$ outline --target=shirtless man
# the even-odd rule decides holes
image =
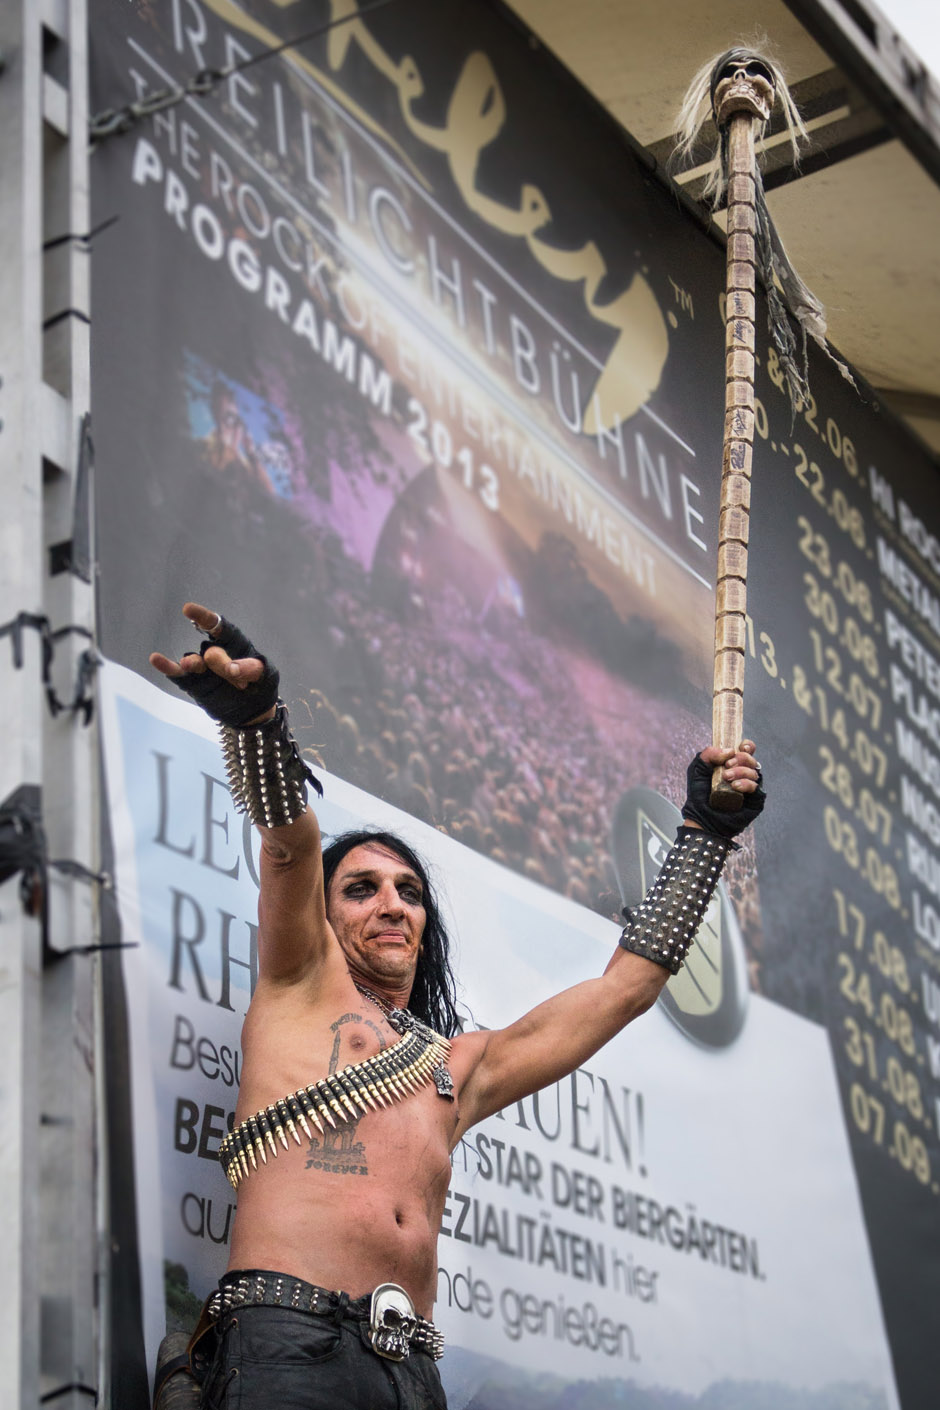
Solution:
[[[604,973],[555,996],[502,1031],[454,1033],[453,1005],[428,1006],[422,979],[422,1016],[450,1028],[443,1038],[406,1014],[434,903],[420,859],[388,834],[328,849],[329,885],[325,885],[319,826],[304,799],[304,768],[277,702],[277,674],[239,630],[205,607],[188,603],[182,611],[207,637],[200,653],[174,660],[155,652],[150,662],[219,719],[234,798],[260,826],[259,977],[242,1032],[243,1065],[234,1132],[220,1152],[238,1196],[229,1267],[207,1309],[215,1352],[204,1372],[203,1407],[310,1407],[315,1410],[433,1410],[446,1404],[434,1361],[441,1338],[433,1327],[437,1241],[455,1145],[473,1124],[570,1073],[653,1003],[679,966],[718,878],[731,836],[759,813],[764,797],[750,740],[732,754],[706,748],[697,760],[703,778],[682,810],[687,823],[656,884],[631,919]],[[706,804],[711,767],[719,763],[745,801],[740,813],[712,814]]]

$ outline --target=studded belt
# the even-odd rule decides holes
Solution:
[[[345,1317],[360,1322],[371,1322],[371,1338],[373,1350],[394,1360],[405,1359],[411,1350],[424,1351],[437,1361],[443,1355],[444,1335],[432,1322],[416,1315],[402,1317],[392,1313],[396,1331],[393,1341],[400,1348],[395,1355],[388,1351],[389,1339],[383,1332],[382,1317],[388,1323],[389,1316],[378,1293],[395,1285],[383,1284],[376,1294],[367,1294],[357,1299],[350,1299],[347,1294],[326,1289],[287,1275],[251,1270],[226,1274],[220,1281],[219,1289],[211,1295],[205,1306],[205,1315],[212,1322],[241,1307],[256,1305],[279,1307],[337,1319]],[[402,1289],[396,1289],[403,1299],[411,1303]]]

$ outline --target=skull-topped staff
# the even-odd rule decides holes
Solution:
[[[823,306],[793,270],[768,212],[756,151],[777,102],[782,108],[795,160],[807,133],[778,66],[763,54],[739,46],[704,65],[688,89],[680,115],[676,161],[687,160],[710,110],[718,133],[718,149],[703,193],[716,205],[725,197],[727,216],[725,408],[717,568],[712,743],[724,749],[736,749],[743,734],[743,692],[747,628],[746,603],[751,477],[754,433],[755,299],[758,274],[766,290],[770,335],[777,351],[794,414],[808,398],[806,338],[811,335],[829,354]],[[723,781],[720,767],[713,774],[712,805],[730,811],[741,807],[742,795]],[[801,348],[787,314],[788,308],[802,329]],[[844,375],[852,380],[845,366],[834,358]]]

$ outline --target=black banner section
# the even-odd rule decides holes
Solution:
[[[245,623],[280,665],[301,743],[333,771],[521,873],[607,915],[618,912],[630,840],[622,832],[624,794],[643,785],[681,800],[687,756],[707,739],[723,378],[723,253],[618,130],[498,4],[416,0],[358,16],[353,0],[234,5],[226,0],[161,4],[92,3],[93,109],[114,108],[235,62],[345,14],[351,21],[99,143],[92,162],[95,224],[117,218],[94,242],[93,384],[104,650],[139,671],[150,649],[180,650],[182,600],[202,601]],[[729,871],[737,940],[752,988],[829,1029],[904,1410],[932,1407],[940,1366],[932,1314],[940,1299],[940,579],[935,463],[897,422],[811,355],[812,404],[792,420],[775,356],[759,323],[746,720],[769,778],[770,808]],[[699,1042],[732,1043],[739,1025],[720,973],[690,981],[687,1009],[722,1021],[684,1024]]]

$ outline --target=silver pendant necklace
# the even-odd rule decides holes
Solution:
[[[426,1025],[408,1010],[396,1007],[381,996],[354,980],[355,987],[362,996],[379,1008],[389,1025],[400,1035],[415,1029],[422,1030],[424,1034],[433,1035],[434,1031]],[[445,1063],[441,1062],[435,1066],[430,1074],[439,1096],[448,1101],[454,1101],[454,1086],[452,1077]]]

